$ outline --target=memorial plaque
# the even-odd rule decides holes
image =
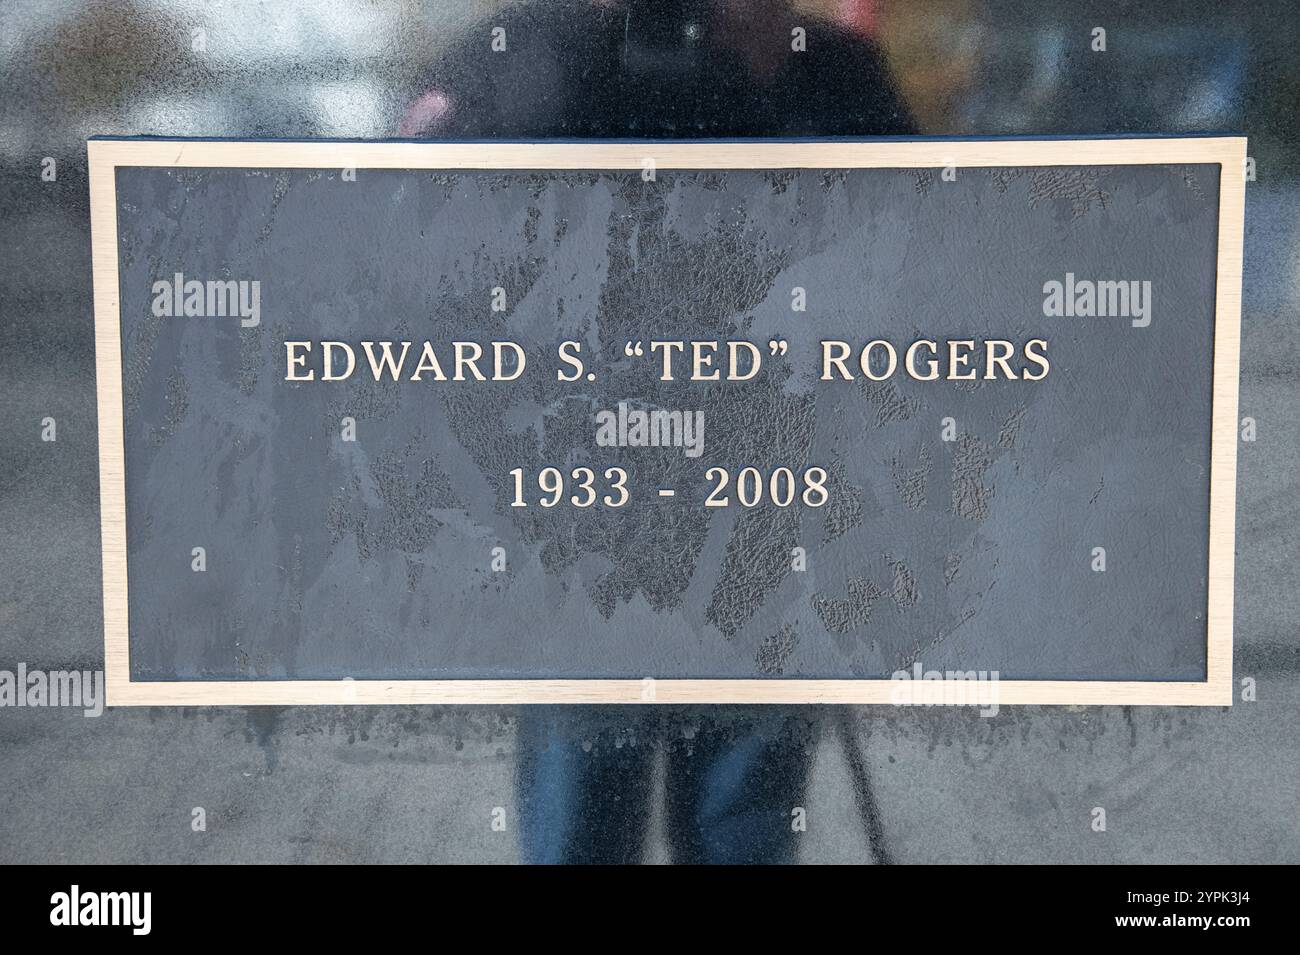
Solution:
[[[90,144],[108,699],[110,704],[381,702],[888,702],[1230,704],[1237,379],[1245,149],[1240,137],[1154,139],[523,144],[92,140]]]

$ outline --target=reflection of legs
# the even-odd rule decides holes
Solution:
[[[774,711],[744,721],[747,731],[734,737],[724,728],[703,726],[693,741],[677,740],[667,754],[666,795],[666,821],[673,862],[692,864],[790,863],[796,861],[798,833],[792,830],[792,809],[803,804],[810,744],[803,732],[794,732],[795,724]]]
[[[650,740],[642,738],[643,719],[633,708],[577,707],[526,707],[520,720],[516,781],[520,802],[520,842],[523,861],[534,863],[635,863],[641,860],[649,816],[648,804],[654,748]]]

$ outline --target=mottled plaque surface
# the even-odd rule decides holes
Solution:
[[[579,170],[196,168],[115,169],[131,680],[886,678],[902,668],[995,671],[1005,680],[1206,681],[1212,390],[1221,168],[1217,164],[1055,167],[740,169]],[[514,381],[409,379],[424,341],[451,377],[454,341],[481,342],[491,380],[493,341],[517,342],[528,358]],[[694,446],[606,446],[598,423],[621,410],[673,410],[700,424]],[[186,282],[257,282],[256,313],[183,314]],[[1024,342],[1041,339],[1051,370],[1038,381],[985,375],[988,340],[1011,341],[1022,370]],[[361,342],[414,342],[399,380],[375,380]],[[1122,283],[1134,296],[1117,315],[1073,307],[1085,283]],[[899,368],[873,382],[856,361],[863,345],[878,338],[896,345]],[[757,345],[762,369],[748,381],[726,381],[727,341]],[[904,350],[919,339],[936,342],[940,377],[922,381],[903,369]],[[358,367],[346,380],[321,381],[322,341],[349,344]],[[718,341],[722,381],[689,380],[691,341]],[[949,341],[973,341],[974,380],[947,380]],[[825,340],[849,342],[851,382],[822,374]],[[560,342],[581,342],[580,380],[558,381]],[[668,382],[651,341],[687,343]],[[550,467],[564,482],[554,507],[537,476]],[[824,469],[824,497],[804,498],[809,467]],[[1058,282],[1073,314],[1052,314],[1051,285]],[[594,474],[595,505],[580,506],[584,469]],[[706,505],[725,468],[727,507]],[[785,490],[783,468],[794,477],[794,501],[778,505]],[[287,342],[312,342],[295,368]]]

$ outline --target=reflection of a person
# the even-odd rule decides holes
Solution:
[[[656,753],[662,750],[664,799],[662,829],[673,862],[689,864],[785,863],[795,861],[800,829],[797,814],[804,807],[803,792],[811,746],[809,718],[779,707],[756,708],[719,715],[698,707],[547,707],[528,710],[522,718],[518,742],[517,782],[520,798],[520,842],[525,860],[540,863],[633,863],[641,860],[651,819]]]
[[[773,2],[681,0],[640,3],[598,0],[586,7],[537,3],[478,25],[437,65],[408,110],[401,131],[407,137],[456,139],[768,137],[898,135],[914,131],[882,56],[870,38],[873,3],[841,4],[851,19],[833,24]],[[665,753],[663,827],[674,862],[793,862],[811,744],[808,731],[819,710],[767,707],[739,712],[691,708],[526,707],[521,718],[517,780],[521,805],[521,844],[525,860],[537,862],[635,862],[642,857],[651,816],[655,753]],[[492,50],[493,31],[498,30],[506,54]]]
[[[869,35],[873,27],[873,0],[837,3],[848,18],[831,23],[771,0],[597,0],[589,5],[534,3],[469,28],[464,39],[434,65],[403,120],[401,135],[409,137],[485,139],[558,138],[666,138],[905,135],[915,130],[882,55]],[[494,53],[493,38],[506,48]]]

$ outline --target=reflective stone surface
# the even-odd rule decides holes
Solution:
[[[415,3],[8,0],[0,9],[0,370],[5,384],[0,446],[0,669],[101,666],[96,439],[85,137],[97,134],[256,137],[640,138],[853,135],[1041,135],[1231,131],[1248,134],[1257,178],[1248,184],[1241,402],[1259,437],[1240,446],[1235,677],[1254,679],[1258,700],[1225,710],[1020,708],[987,719],[967,710],[712,707],[708,709],[294,708],[115,711],[90,720],[71,710],[0,709],[0,861],[678,860],[683,861],[1300,861],[1293,793],[1300,789],[1300,746],[1293,728],[1300,702],[1297,493],[1300,236],[1296,162],[1300,16],[1293,3],[855,2],[635,2]],[[1090,830],[1094,806],[1108,808],[1108,833]],[[43,418],[57,420],[57,442],[40,441]],[[191,811],[204,806],[208,831],[192,832]]]

